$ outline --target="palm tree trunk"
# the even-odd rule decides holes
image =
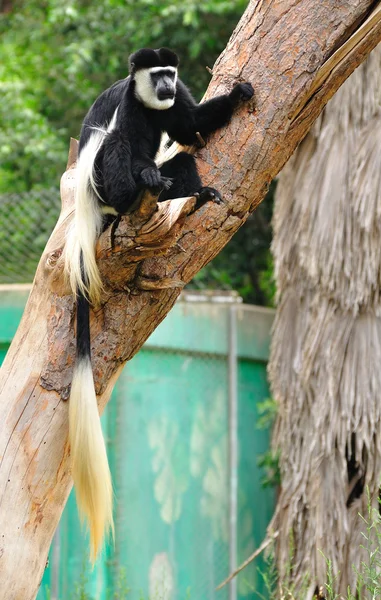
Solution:
[[[281,451],[282,486],[272,526],[279,532],[276,543],[276,555],[281,577],[286,577],[285,566],[289,563],[290,533],[294,544],[292,579],[299,587],[306,573],[311,579],[310,598],[315,588],[326,581],[326,557],[331,560],[340,593],[346,594],[348,585],[355,586],[357,576],[352,566],[358,567],[363,555],[360,549],[364,524],[358,513],[367,514],[367,486],[373,506],[377,508],[381,467],[381,92],[381,49],[377,48],[350,77],[326,107],[280,176],[275,202],[273,250],[279,298],[269,368],[273,394],[280,408],[274,434],[274,446]]]

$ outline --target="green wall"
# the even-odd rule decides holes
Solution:
[[[139,352],[126,366],[115,387],[111,401],[102,417],[115,489],[115,513],[116,533],[115,546],[109,545],[92,572],[87,561],[87,541],[78,521],[74,493],[70,496],[53,543],[38,600],[105,599],[200,600],[227,600],[228,588],[216,593],[214,588],[229,573],[229,544],[228,391],[229,313],[231,305],[224,303],[179,301]],[[238,464],[237,559],[240,563],[261,543],[274,506],[273,491],[261,487],[261,473],[257,466],[258,456],[267,450],[269,439],[268,432],[256,428],[258,403],[269,396],[266,371],[273,311],[236,303],[237,326]],[[19,321],[29,288],[0,288],[0,358],[4,356]],[[263,591],[256,562],[249,566],[238,578],[237,590],[239,599],[258,597],[253,590]],[[117,592],[118,586],[131,588],[128,595]]]

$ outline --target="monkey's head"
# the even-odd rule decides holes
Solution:
[[[167,48],[161,48],[157,50],[149,49],[140,49],[129,57],[130,74],[135,83],[135,96],[148,108],[158,110],[165,110],[171,108],[175,101],[177,74],[177,69],[179,62],[177,55]]]

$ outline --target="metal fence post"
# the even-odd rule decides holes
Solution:
[[[237,385],[238,385],[237,374],[237,306],[233,304],[229,308],[229,330],[228,373],[229,386],[228,405],[229,403],[228,416],[229,438],[228,448],[229,458],[229,569],[231,573],[237,568],[237,513],[238,491],[238,394]],[[229,600],[237,600],[237,582],[235,577],[229,584]]]
[[[54,535],[51,548],[51,565],[50,588],[50,594],[51,600],[59,600],[59,581],[60,559],[61,551],[60,528],[60,524],[58,524],[57,528]]]

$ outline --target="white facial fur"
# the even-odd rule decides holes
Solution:
[[[134,76],[135,82],[135,93],[137,98],[148,108],[158,110],[166,110],[170,108],[174,105],[175,99],[169,99],[159,100],[157,97],[156,92],[152,84],[150,74],[159,72],[163,70],[169,70],[175,73],[174,83],[176,87],[177,75],[177,68],[168,66],[166,67],[153,67],[145,69],[141,69],[136,72]]]

